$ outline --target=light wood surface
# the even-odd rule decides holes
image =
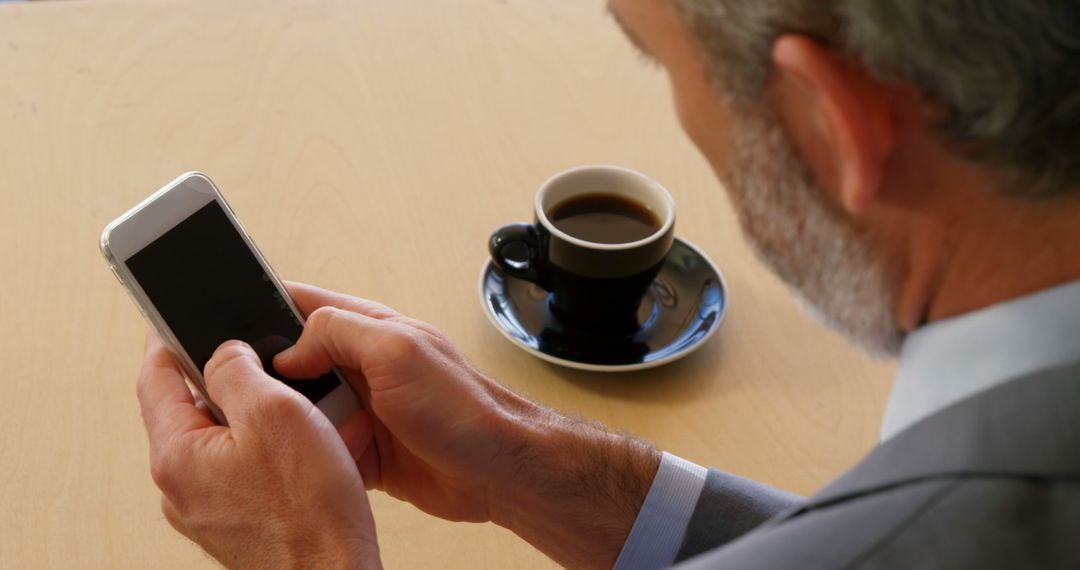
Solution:
[[[182,171],[202,169],[216,181],[280,275],[373,298],[441,327],[482,369],[541,402],[639,434],[675,454],[807,494],[856,461],[874,442],[893,367],[864,358],[803,315],[780,284],[760,267],[742,241],[721,187],[677,126],[663,73],[640,64],[597,0],[503,1],[131,1],[0,4],[0,381],[0,566],[7,568],[197,568],[214,564],[164,522],[147,468],[147,448],[133,389],[146,326],[97,253],[97,237],[106,223]],[[726,274],[732,305],[723,329],[700,353],[655,371],[620,375],[578,373],[545,364],[516,349],[492,329],[479,308],[477,281],[490,231],[505,223],[528,219],[534,190],[549,174],[583,163],[612,163],[643,170],[667,185],[680,207],[676,233],[704,249]],[[385,564],[392,568],[539,568],[552,564],[511,534],[491,525],[450,524],[377,493],[373,501]]]

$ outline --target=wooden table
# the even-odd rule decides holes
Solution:
[[[849,466],[874,443],[893,367],[868,360],[806,318],[745,247],[718,182],[676,124],[664,75],[640,64],[598,1],[397,1],[201,0],[182,2],[122,1],[0,4],[0,296],[3,411],[0,418],[0,565],[9,568],[211,568],[212,563],[164,522],[148,472],[146,443],[133,390],[146,325],[98,256],[97,240],[103,225],[180,172],[197,168],[213,176],[280,275],[381,300],[443,329],[481,368],[537,400],[640,434],[674,453],[807,494]],[[617,163],[647,172],[669,187],[680,208],[677,233],[702,247],[726,273],[732,306],[721,331],[703,350],[681,362],[650,372],[613,375],[574,372],[542,363],[510,345],[481,314],[476,287],[488,234],[503,223],[527,219],[534,190],[552,172],[583,163]],[[491,525],[446,524],[378,493],[373,504],[387,567],[534,568],[552,564],[510,533]]]

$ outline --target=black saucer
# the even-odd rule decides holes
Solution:
[[[516,345],[537,357],[559,365],[591,371],[624,371],[645,369],[668,363],[690,354],[712,336],[722,321],[727,304],[726,291],[721,273],[707,257],[689,242],[676,238],[660,273],[639,308],[638,317],[642,328],[632,335],[608,338],[566,330],[552,315],[548,305],[548,293],[532,283],[508,276],[489,262],[485,264],[480,283],[482,303],[486,314],[499,331]]]

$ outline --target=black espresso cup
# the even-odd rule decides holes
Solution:
[[[540,187],[535,200],[535,222],[531,224],[512,224],[497,230],[489,239],[489,252],[494,263],[508,275],[534,283],[550,293],[549,305],[555,319],[569,331],[610,335],[630,335],[639,329],[638,307],[660,270],[674,239],[675,204],[668,192],[657,182],[639,172],[615,166],[583,166],[562,172],[549,179]]]

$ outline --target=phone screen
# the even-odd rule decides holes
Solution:
[[[199,370],[203,370],[216,349],[227,340],[238,339],[250,344],[260,358],[266,372],[301,393],[316,403],[340,385],[336,375],[328,373],[317,379],[293,381],[281,377],[272,367],[272,357],[296,342],[302,331],[302,325],[218,203],[214,201],[206,205],[129,258],[125,263]]]

